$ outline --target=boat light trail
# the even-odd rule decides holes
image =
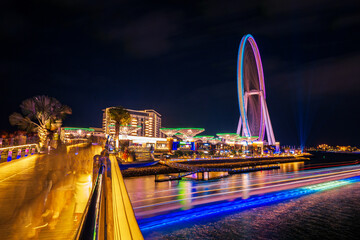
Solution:
[[[288,177],[293,180],[300,179],[297,175],[308,176],[321,175],[326,172],[321,172],[324,170],[330,170],[326,173],[329,173],[338,169],[352,168],[357,167],[352,164],[348,164],[344,165],[340,165],[331,167],[318,168],[309,170],[303,170],[296,172],[292,171],[285,173],[276,173],[270,176],[266,176],[261,178],[261,180],[266,180],[271,179]],[[224,183],[220,182],[216,182],[205,185],[207,186],[201,185],[196,185],[192,187],[192,193],[198,193],[202,191],[197,191],[198,188],[203,188],[205,187],[209,188],[215,186],[220,186]],[[160,197],[145,198],[143,199],[132,201],[132,203],[145,202],[151,200],[163,198],[168,198],[170,197],[179,196],[179,194],[172,195],[168,195]],[[174,189],[165,189],[167,190],[154,191],[151,195],[158,195],[161,193],[170,192]],[[228,181],[229,184],[236,183],[241,183],[242,179],[240,177],[233,180]],[[215,191],[224,190],[224,188],[219,189],[209,190],[202,192],[210,192]],[[260,179],[255,176],[254,175],[253,180]],[[241,188],[241,185],[236,187],[230,187],[233,188]],[[264,182],[260,184],[270,184],[268,182]],[[180,190],[182,187],[177,188]],[[254,185],[260,185],[259,183]],[[242,175],[237,175],[240,176]],[[279,180],[282,181],[284,180]]]
[[[224,213],[232,211],[238,211],[254,207],[272,204],[279,202],[304,196],[319,192],[328,190],[347,185],[358,182],[360,182],[360,176],[322,183],[294,189],[277,192],[260,196],[256,196],[246,199],[241,199],[229,202],[229,201],[216,204],[207,205],[193,208],[193,209],[177,212],[167,214],[138,220],[141,231],[145,231],[185,221],[190,221],[194,219],[205,217],[216,214]]]
[[[349,177],[348,175],[356,173],[360,171],[359,169],[355,169],[357,170],[352,170],[346,171],[339,173],[328,173],[322,174],[318,176],[313,177],[309,176],[293,179],[288,179],[280,180],[272,182],[263,183],[263,185],[269,185],[269,186],[260,187],[256,188],[241,188],[240,190],[236,190],[224,192],[216,193],[210,195],[206,195],[193,197],[184,198],[176,200],[167,201],[155,204],[139,206],[134,208],[135,210],[138,209],[151,207],[165,205],[171,203],[175,203],[180,201],[197,199],[206,198],[222,195],[237,193],[249,190],[253,191],[256,190],[263,189],[276,188],[282,186],[287,186],[302,183],[311,182],[315,180],[323,180],[331,178],[340,176],[345,177]],[[222,190],[227,189],[233,189],[239,187],[229,187],[231,188],[216,189],[204,191],[198,191],[201,192],[209,192]],[[248,187],[261,185],[262,184],[253,184]],[[195,194],[199,192],[193,192],[190,194]],[[183,194],[179,194],[175,196],[185,195]],[[271,186],[270,184],[275,184]],[[163,198],[162,196],[158,198]]]

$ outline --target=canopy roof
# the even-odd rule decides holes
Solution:
[[[171,137],[175,135],[178,131],[178,129],[176,128],[160,128],[160,130],[161,132],[169,137]]]
[[[208,135],[197,135],[199,136],[195,136],[194,138],[199,139],[204,142],[206,142],[213,138],[214,138],[214,136]]]
[[[214,136],[208,135],[199,135],[197,136],[193,137],[195,138],[214,138]]]
[[[218,136],[227,140],[228,140],[232,141],[237,139],[239,138],[239,134],[235,133],[217,133],[217,137]]]
[[[239,136],[239,134],[235,133],[218,133],[215,135],[220,136],[228,136],[226,135],[235,136]]]
[[[183,134],[190,138],[191,138],[204,131],[206,130],[203,128],[178,128],[178,132]]]
[[[249,141],[254,140],[255,140],[259,138],[259,136],[252,136],[248,137],[245,136],[241,137],[241,139],[246,140],[251,140]]]
[[[221,142],[223,140],[220,138],[214,138],[216,137],[209,139],[209,142],[213,144],[216,144]]]

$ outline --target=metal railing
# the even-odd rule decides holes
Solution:
[[[11,160],[16,159],[33,155],[40,152],[40,149],[38,144],[27,144],[23,145],[17,145],[6,147],[1,147],[0,150],[0,163],[13,161]]]
[[[133,209],[116,157],[113,155],[109,155],[105,152],[94,157],[94,175],[98,172],[94,186],[77,232],[75,238],[76,240],[81,239],[92,239],[97,240],[110,239],[119,240],[117,239],[144,240],[137,222]]]
[[[100,228],[100,212],[102,201],[103,201],[102,197],[103,187],[104,189],[103,183],[105,168],[104,162],[99,161],[95,161],[95,163],[99,164],[99,169],[97,177],[92,191],[87,205],[84,212],[81,222],[76,235],[74,239],[99,239],[100,237],[99,226]]]

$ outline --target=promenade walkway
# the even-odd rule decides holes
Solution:
[[[0,229],[1,239],[73,239],[79,223],[83,209],[86,205],[91,187],[92,160],[94,155],[99,153],[102,149],[98,146],[94,146],[85,149],[79,148],[79,152],[71,151],[69,153],[43,154],[37,154],[30,156],[20,158],[0,165]],[[75,221],[79,213],[80,215],[79,220]]]

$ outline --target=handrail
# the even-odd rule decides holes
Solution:
[[[39,153],[40,150],[39,145],[35,143],[30,143],[32,144],[16,145],[4,147],[2,147],[1,146],[0,151],[9,150],[21,148],[29,147],[33,146],[37,148],[35,149],[37,149]]]
[[[101,197],[103,186],[103,178],[105,167],[103,163],[101,163],[96,181],[91,194],[83,215],[80,225],[76,234],[75,239],[99,239],[99,233],[100,211],[101,203],[102,199]]]
[[[115,156],[106,154],[106,150],[100,154],[94,157],[94,173],[97,174],[97,167],[99,167],[98,175],[95,182],[86,207],[80,224],[75,237],[76,240],[82,239],[91,240],[107,239],[107,238],[116,240],[121,239],[143,240],[144,239],[138,225],[130,199],[117,161]]]
[[[114,226],[114,240],[122,239],[137,240],[142,240],[144,239],[136,219],[134,212],[124,181],[116,158],[114,155],[110,155],[109,158],[111,166],[112,184],[112,201],[113,205],[112,207],[114,219],[113,218]]]

